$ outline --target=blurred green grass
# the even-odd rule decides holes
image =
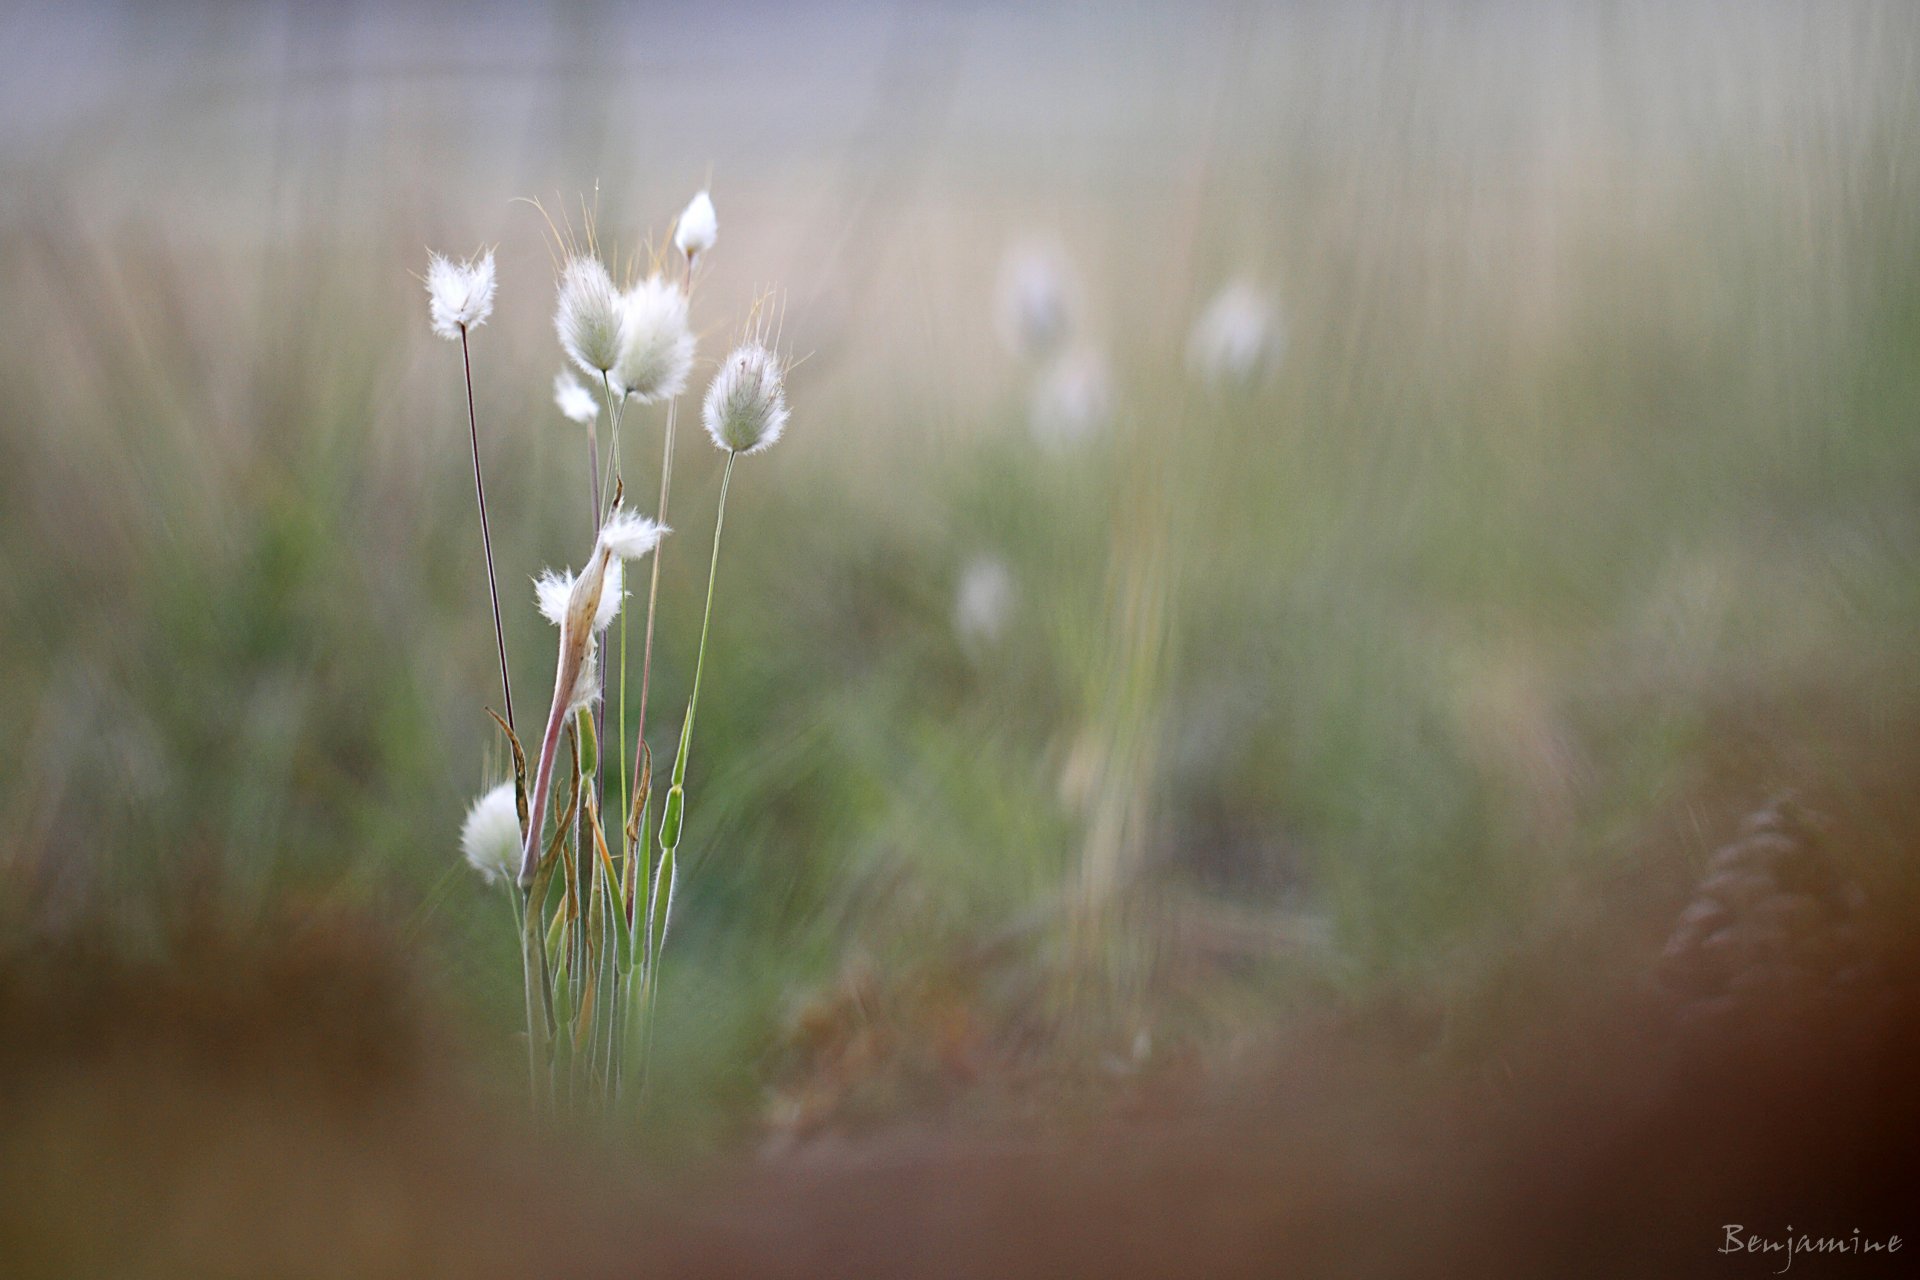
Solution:
[[[725,1132],[758,1105],[765,1062],[795,1001],[861,953],[893,973],[1039,917],[1056,929],[1096,859],[1129,886],[1325,923],[1327,944],[1268,961],[1262,982],[1446,985],[1595,887],[1676,851],[1651,836],[1683,811],[1707,840],[1717,800],[1784,783],[1843,786],[1860,759],[1898,750],[1919,710],[1920,147],[1911,23],[1889,6],[1852,6],[1849,22],[1742,21],[1730,40],[1689,8],[1670,31],[1569,8],[1614,43],[1571,54],[1548,29],[1259,22],[1209,111],[1162,85],[1173,130],[1115,114],[1099,138],[1127,161],[1081,162],[1047,185],[1019,158],[978,158],[979,47],[927,137],[866,154],[826,133],[779,151],[735,121],[713,126],[723,241],[694,308],[709,363],[767,280],[789,280],[793,434],[737,477],[690,806],[691,858],[666,988],[659,1107],[693,1134]],[[119,162],[17,150],[0,243],[0,718],[16,748],[1,787],[15,930],[104,918],[134,941],[206,901],[243,916],[271,900],[371,905],[398,918],[510,1081],[519,994],[514,938],[455,852],[458,817],[498,758],[481,711],[494,679],[453,354],[429,336],[416,283],[425,249],[500,239],[500,312],[475,338],[481,424],[520,706],[539,703],[553,659],[525,579],[580,558],[579,441],[545,402],[556,355],[539,221],[497,197],[549,179],[600,190],[599,225],[632,248],[685,198],[689,165],[612,162],[585,92],[488,168],[486,143],[402,91],[363,118],[308,114],[358,84],[351,73],[290,98],[262,213],[193,222],[208,166],[184,150],[152,210],[88,203]],[[1079,454],[1048,455],[1028,438],[1023,373],[992,345],[988,280],[1003,245],[1038,221],[1068,236],[1117,375],[1114,427]],[[1246,268],[1276,286],[1293,336],[1281,374],[1250,397],[1207,395],[1182,370],[1186,324],[1213,285]],[[664,577],[653,747],[669,746],[684,704],[718,465],[687,412]],[[954,585],[975,554],[1003,558],[1019,588],[1005,640],[981,653],[953,634]],[[1261,70],[1319,58],[1402,87],[1273,91]],[[390,208],[318,193],[398,153],[410,163]],[[1507,97],[1473,82],[1475,60],[1506,47],[1529,77]],[[628,476],[654,474],[660,415],[628,430]],[[1046,90],[1025,83],[1046,141],[1074,148]],[[1704,82],[1677,75],[1667,39],[1715,54]],[[483,61],[455,78],[470,103],[491,83]],[[1207,59],[1224,25],[1179,47]],[[1145,195],[1129,165],[1173,181]],[[1544,102],[1538,131],[1504,132]]]

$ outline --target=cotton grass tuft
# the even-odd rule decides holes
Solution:
[[[656,274],[635,285],[622,298],[622,341],[619,356],[611,371],[614,388],[644,404],[678,396],[684,389],[693,363],[695,342],[688,325],[688,299],[677,285]]]
[[[496,288],[494,254],[490,251],[468,262],[458,263],[436,252],[431,254],[426,282],[432,327],[435,334],[449,340],[459,340],[464,331],[481,326],[491,314]]]
[[[558,573],[547,569],[535,582],[536,603],[542,616],[555,626],[564,626],[570,600],[579,578],[570,571]],[[619,560],[609,562],[591,628],[596,632],[606,630],[617,616],[624,599],[624,572]]]
[[[575,256],[564,265],[559,286],[554,325],[564,352],[588,375],[604,377],[617,365],[623,348],[625,311],[621,296],[604,264],[591,257]]]
[[[506,782],[491,788],[473,802],[462,826],[460,845],[467,862],[490,883],[515,876],[521,854],[522,840],[514,783]]]
[[[556,405],[566,418],[583,425],[593,423],[598,417],[598,405],[592,393],[568,370],[563,369],[556,374],[554,381],[554,396]]]
[[[712,248],[717,240],[717,214],[709,191],[703,189],[690,201],[677,220],[674,239],[676,247],[691,261]]]
[[[785,368],[781,359],[759,341],[749,341],[736,348],[727,358],[708,389],[703,406],[703,424],[718,449],[747,456],[761,451],[778,442],[790,417],[784,389]]]
[[[652,551],[669,530],[652,520],[622,507],[613,511],[603,525],[598,541],[616,560],[637,559]]]

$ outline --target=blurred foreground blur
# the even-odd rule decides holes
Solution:
[[[1097,16],[1063,6],[478,7],[18,6],[0,17],[0,490],[0,867],[0,1273],[72,1275],[677,1274],[1745,1274],[1778,1260],[1718,1255],[1720,1226],[1918,1235],[1913,1100],[1920,672],[1920,14],[1869,4],[1182,6]],[[500,301],[473,344],[480,426],[518,697],[550,685],[553,641],[526,582],[582,556],[578,428],[552,408],[551,260],[537,199],[636,253],[710,180],[722,235],[694,301],[702,387],[754,296],[777,284],[795,368],[789,440],[735,481],[695,777],[704,823],[690,838],[652,1077],[637,1124],[588,1133],[524,1118],[518,954],[506,908],[458,859],[460,813],[505,762],[482,709],[497,692],[456,352],[430,335],[418,281],[428,251],[497,247]],[[667,755],[687,695],[719,457],[683,420],[650,745]],[[661,416],[632,418],[630,471],[652,477]]]

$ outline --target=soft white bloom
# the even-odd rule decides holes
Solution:
[[[555,626],[564,626],[571,598],[579,579],[572,571],[556,573],[549,568],[535,582],[536,601],[541,614]],[[620,561],[616,559],[608,563],[591,628],[596,632],[605,630],[618,614],[624,599],[624,571]]]
[[[490,882],[515,875],[521,859],[522,837],[514,783],[506,782],[493,787],[475,800],[464,820],[460,839],[461,849],[467,861]]]
[[[623,338],[620,356],[612,371],[614,386],[644,404],[677,396],[684,389],[693,362],[695,342],[688,325],[688,299],[678,286],[656,274],[637,284],[623,296]]]
[[[565,264],[559,284],[555,326],[563,350],[586,373],[595,377],[610,372],[619,360],[624,340],[624,310],[622,299],[604,264],[593,258],[576,255]]]
[[[982,556],[969,563],[961,574],[956,591],[953,624],[962,643],[970,647],[988,647],[998,642],[1010,621],[1017,595],[1013,575],[1006,565],[998,559]]]
[[[1002,340],[1014,354],[1026,359],[1040,360],[1058,350],[1070,333],[1073,311],[1069,273],[1057,251],[1039,243],[1030,243],[1011,249],[1001,264],[996,290],[998,325]]]
[[[1066,448],[1080,443],[1106,425],[1111,413],[1111,386],[1106,359],[1095,349],[1083,346],[1066,352],[1051,362],[1036,381],[1030,403],[1030,427],[1037,441],[1051,448]]]
[[[703,424],[718,449],[749,455],[767,448],[778,441],[788,421],[789,413],[784,390],[784,369],[779,357],[755,340],[737,347],[727,358],[709,388],[703,406]]]
[[[489,251],[465,263],[458,263],[436,252],[431,253],[426,283],[433,331],[444,338],[458,340],[464,330],[478,327],[491,315],[496,287],[494,255]]]
[[[1189,370],[1212,386],[1248,386],[1257,380],[1280,356],[1285,338],[1277,309],[1269,297],[1249,282],[1237,281],[1223,288],[1200,314],[1192,331],[1187,354]]]
[[[669,530],[650,519],[622,507],[610,513],[599,534],[598,541],[617,561],[639,558],[652,551],[659,541]]]
[[[564,629],[577,604],[583,613],[591,595],[593,632],[604,631],[618,615],[624,596],[624,560],[640,558],[654,549],[668,530],[656,522],[622,507],[611,513],[599,532],[586,574],[546,570],[535,582],[536,601],[541,614],[551,623]]]
[[[592,393],[569,371],[564,368],[556,374],[554,381],[555,403],[564,416],[583,425],[592,423],[598,417],[598,405]]]
[[[712,248],[717,239],[717,214],[709,192],[703,189],[689,203],[679,216],[675,231],[675,246],[691,260]]]
[[[536,603],[540,612],[554,626],[564,626],[568,601],[576,581],[576,576],[570,571],[557,573],[547,568],[535,582]]]

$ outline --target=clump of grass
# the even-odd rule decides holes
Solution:
[[[706,598],[690,696],[657,829],[651,821],[652,768],[644,736],[658,593],[658,555],[671,488],[674,423],[696,356],[688,313],[696,263],[717,243],[717,218],[710,195],[703,190],[679,217],[673,241],[686,266],[677,279],[659,264],[623,289],[599,254],[590,223],[584,247],[555,227],[562,252],[554,327],[566,360],[599,383],[600,399],[564,367],[553,387],[560,413],[587,428],[593,544],[579,572],[546,573],[535,583],[538,608],[558,630],[554,686],[531,768],[511,715],[501,723],[515,758],[515,783],[497,785],[474,803],[461,837],[467,860],[484,875],[509,884],[521,935],[531,1082],[537,1105],[610,1106],[644,1082],[662,955],[671,920],[686,806],[687,771],[712,619],[720,542],[734,461],[775,444],[787,425],[786,370],[766,309],[756,305],[747,337],[724,361],[704,397],[704,426],[728,457],[719,488]],[[620,424],[628,403],[668,405],[656,518],[626,507]],[[430,288],[435,331],[461,337],[492,308],[492,257],[458,268],[435,255]],[[655,555],[643,646],[639,723],[629,775],[625,715],[627,562]],[[605,702],[610,665],[619,672],[615,812],[607,814]],[[505,689],[508,663],[495,593],[496,630]],[[611,427],[603,457],[597,427],[603,413]],[[608,640],[616,618],[621,624],[617,649]]]

